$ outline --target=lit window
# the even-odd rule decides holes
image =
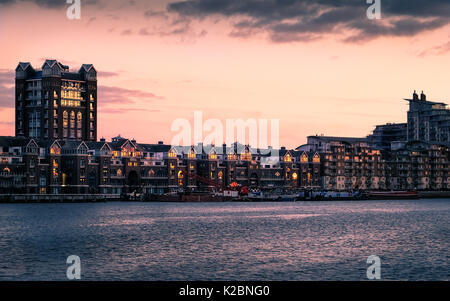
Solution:
[[[236,160],[237,158],[238,157],[234,154],[228,154],[227,156],[228,160]]]
[[[249,153],[247,149],[245,152],[241,153],[240,158],[241,156],[241,160],[248,161],[252,160],[252,156],[250,152]]]
[[[217,154],[214,152],[213,152],[209,155],[209,159],[213,160],[217,159]]]
[[[301,159],[301,163],[307,163],[308,161],[308,156],[306,154],[302,154]]]
[[[284,161],[287,162],[292,162],[292,158],[290,154],[286,154],[284,158]]]
[[[299,177],[298,176],[296,172],[295,171],[292,175],[292,179],[295,180]]]
[[[193,149],[192,148],[188,155],[188,158],[191,159],[195,159],[196,157],[196,155]]]
[[[176,154],[173,149],[171,149],[168,154],[168,157],[171,158],[175,158],[176,156]]]
[[[317,153],[313,158],[313,163],[320,163],[320,157]]]

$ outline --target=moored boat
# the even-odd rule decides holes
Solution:
[[[420,197],[417,191],[372,191],[368,192],[368,197],[372,199],[411,199],[418,198]]]

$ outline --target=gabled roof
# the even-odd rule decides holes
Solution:
[[[100,150],[104,148],[105,146],[109,148],[109,150],[112,150],[110,146],[107,142],[99,142],[87,141],[84,143],[88,146],[89,150]]]
[[[83,146],[87,149],[89,149],[85,142],[81,141],[64,141],[64,143],[62,147],[64,149],[78,149],[82,146]]]
[[[28,68],[30,67],[32,68],[30,63],[28,62],[19,62],[18,67],[17,65],[16,71],[24,71]]]
[[[30,139],[28,143],[27,142],[26,147],[29,147],[31,145],[37,148],[39,147],[38,143],[33,139]]]
[[[93,65],[94,64],[82,64],[82,65],[79,71],[83,71],[82,70],[86,72],[89,72],[92,68],[96,73],[96,70]]]
[[[55,144],[60,148],[61,148],[61,144],[56,140],[45,140],[43,141],[39,141],[39,145],[42,147],[47,148],[51,148]]]

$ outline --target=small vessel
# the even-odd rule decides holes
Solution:
[[[420,197],[417,191],[371,191],[367,194],[370,199],[413,199],[418,198]]]

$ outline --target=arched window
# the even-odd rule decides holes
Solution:
[[[119,169],[117,171],[117,176],[122,176],[122,171],[123,170]]]
[[[77,127],[80,128],[82,127],[82,114],[83,113],[79,112],[77,114]]]
[[[7,167],[6,166],[3,170],[4,173],[9,174],[10,173],[10,169]]]
[[[149,178],[150,177],[152,177],[156,174],[155,173],[153,169],[150,169],[148,173]]]
[[[288,153],[287,153],[284,158],[284,161],[287,162],[292,162],[292,158],[290,154]]]
[[[223,172],[221,171],[219,171],[218,176],[219,180],[222,180],[223,176]]]
[[[184,176],[183,171],[180,170],[178,173],[178,184],[179,186],[183,186],[183,178]]]
[[[68,127],[68,113],[69,112],[65,111],[63,113],[63,127],[66,128]]]
[[[74,111],[71,111],[70,116],[70,127],[73,128],[75,127],[75,115]]]

